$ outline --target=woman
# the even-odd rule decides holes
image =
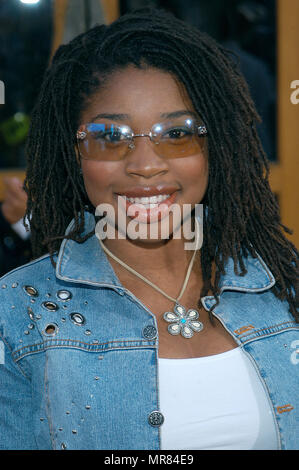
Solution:
[[[27,148],[28,166],[26,183],[34,256],[32,262],[7,274],[1,281],[1,332],[5,349],[1,393],[1,448],[20,449],[293,449],[299,447],[294,427],[298,408],[295,348],[298,334],[297,249],[283,236],[278,207],[268,183],[268,163],[256,133],[255,121],[259,120],[245,84],[229,54],[204,34],[161,11],[144,9],[124,16],[109,26],[98,26],[59,48],[44,80],[34,114]],[[175,237],[187,219],[193,232],[203,221],[203,241],[192,249],[185,249],[188,233]],[[102,239],[100,223],[105,217],[118,236]],[[132,223],[143,232],[136,239],[129,227]],[[196,212],[199,203],[204,207],[202,216]],[[150,229],[155,226],[157,236],[150,237]],[[191,208],[185,221],[183,208]],[[182,211],[171,212],[173,205]]]

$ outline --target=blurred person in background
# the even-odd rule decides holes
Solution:
[[[31,254],[30,232],[27,231],[23,223],[23,218],[26,211],[27,195],[23,188],[23,184],[17,177],[6,177],[4,180],[5,188],[4,199],[0,206],[0,276],[11,270],[29,261]]]

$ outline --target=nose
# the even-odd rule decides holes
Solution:
[[[140,176],[144,178],[148,179],[161,174],[167,173],[168,169],[168,164],[166,160],[158,155],[154,150],[154,146],[155,144],[150,141],[149,137],[138,137],[134,139],[134,148],[131,149],[126,157],[127,164],[126,165],[126,171],[129,175],[136,176]]]

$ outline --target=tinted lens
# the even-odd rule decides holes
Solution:
[[[163,158],[177,158],[194,155],[202,152],[204,141],[203,136],[199,136],[198,131],[199,123],[191,118],[184,119],[180,119],[158,123],[153,126],[149,135],[145,136],[137,135],[134,139],[132,130],[128,126],[109,123],[90,123],[84,126],[79,129],[79,135],[83,130],[84,135],[83,139],[78,138],[78,144],[82,157],[90,160],[115,161],[120,160],[125,157],[130,150],[129,146],[133,139],[136,146],[139,138],[146,138],[149,140],[150,135],[156,153]]]
[[[166,158],[178,158],[186,156],[190,156],[201,152],[203,147],[204,142],[203,138],[198,135],[198,123],[194,120],[190,118],[183,120],[175,120],[173,121],[160,123],[155,125],[152,130],[154,140],[158,144],[155,149],[158,154]]]
[[[83,158],[94,160],[121,160],[126,154],[131,137],[131,130],[126,126],[120,126],[115,124],[105,123],[90,123],[85,126],[79,131],[85,131],[86,137],[82,140],[78,139],[78,144]]]

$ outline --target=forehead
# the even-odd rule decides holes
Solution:
[[[81,116],[81,122],[86,122],[99,113],[116,114],[127,114],[131,122],[142,120],[144,121],[152,121],[160,118],[161,114],[171,113],[180,110],[186,110],[195,111],[184,87],[177,78],[166,72],[153,68],[139,69],[133,66],[129,66],[124,69],[115,72],[107,78],[103,86],[98,89],[93,95],[88,98],[87,104]]]

